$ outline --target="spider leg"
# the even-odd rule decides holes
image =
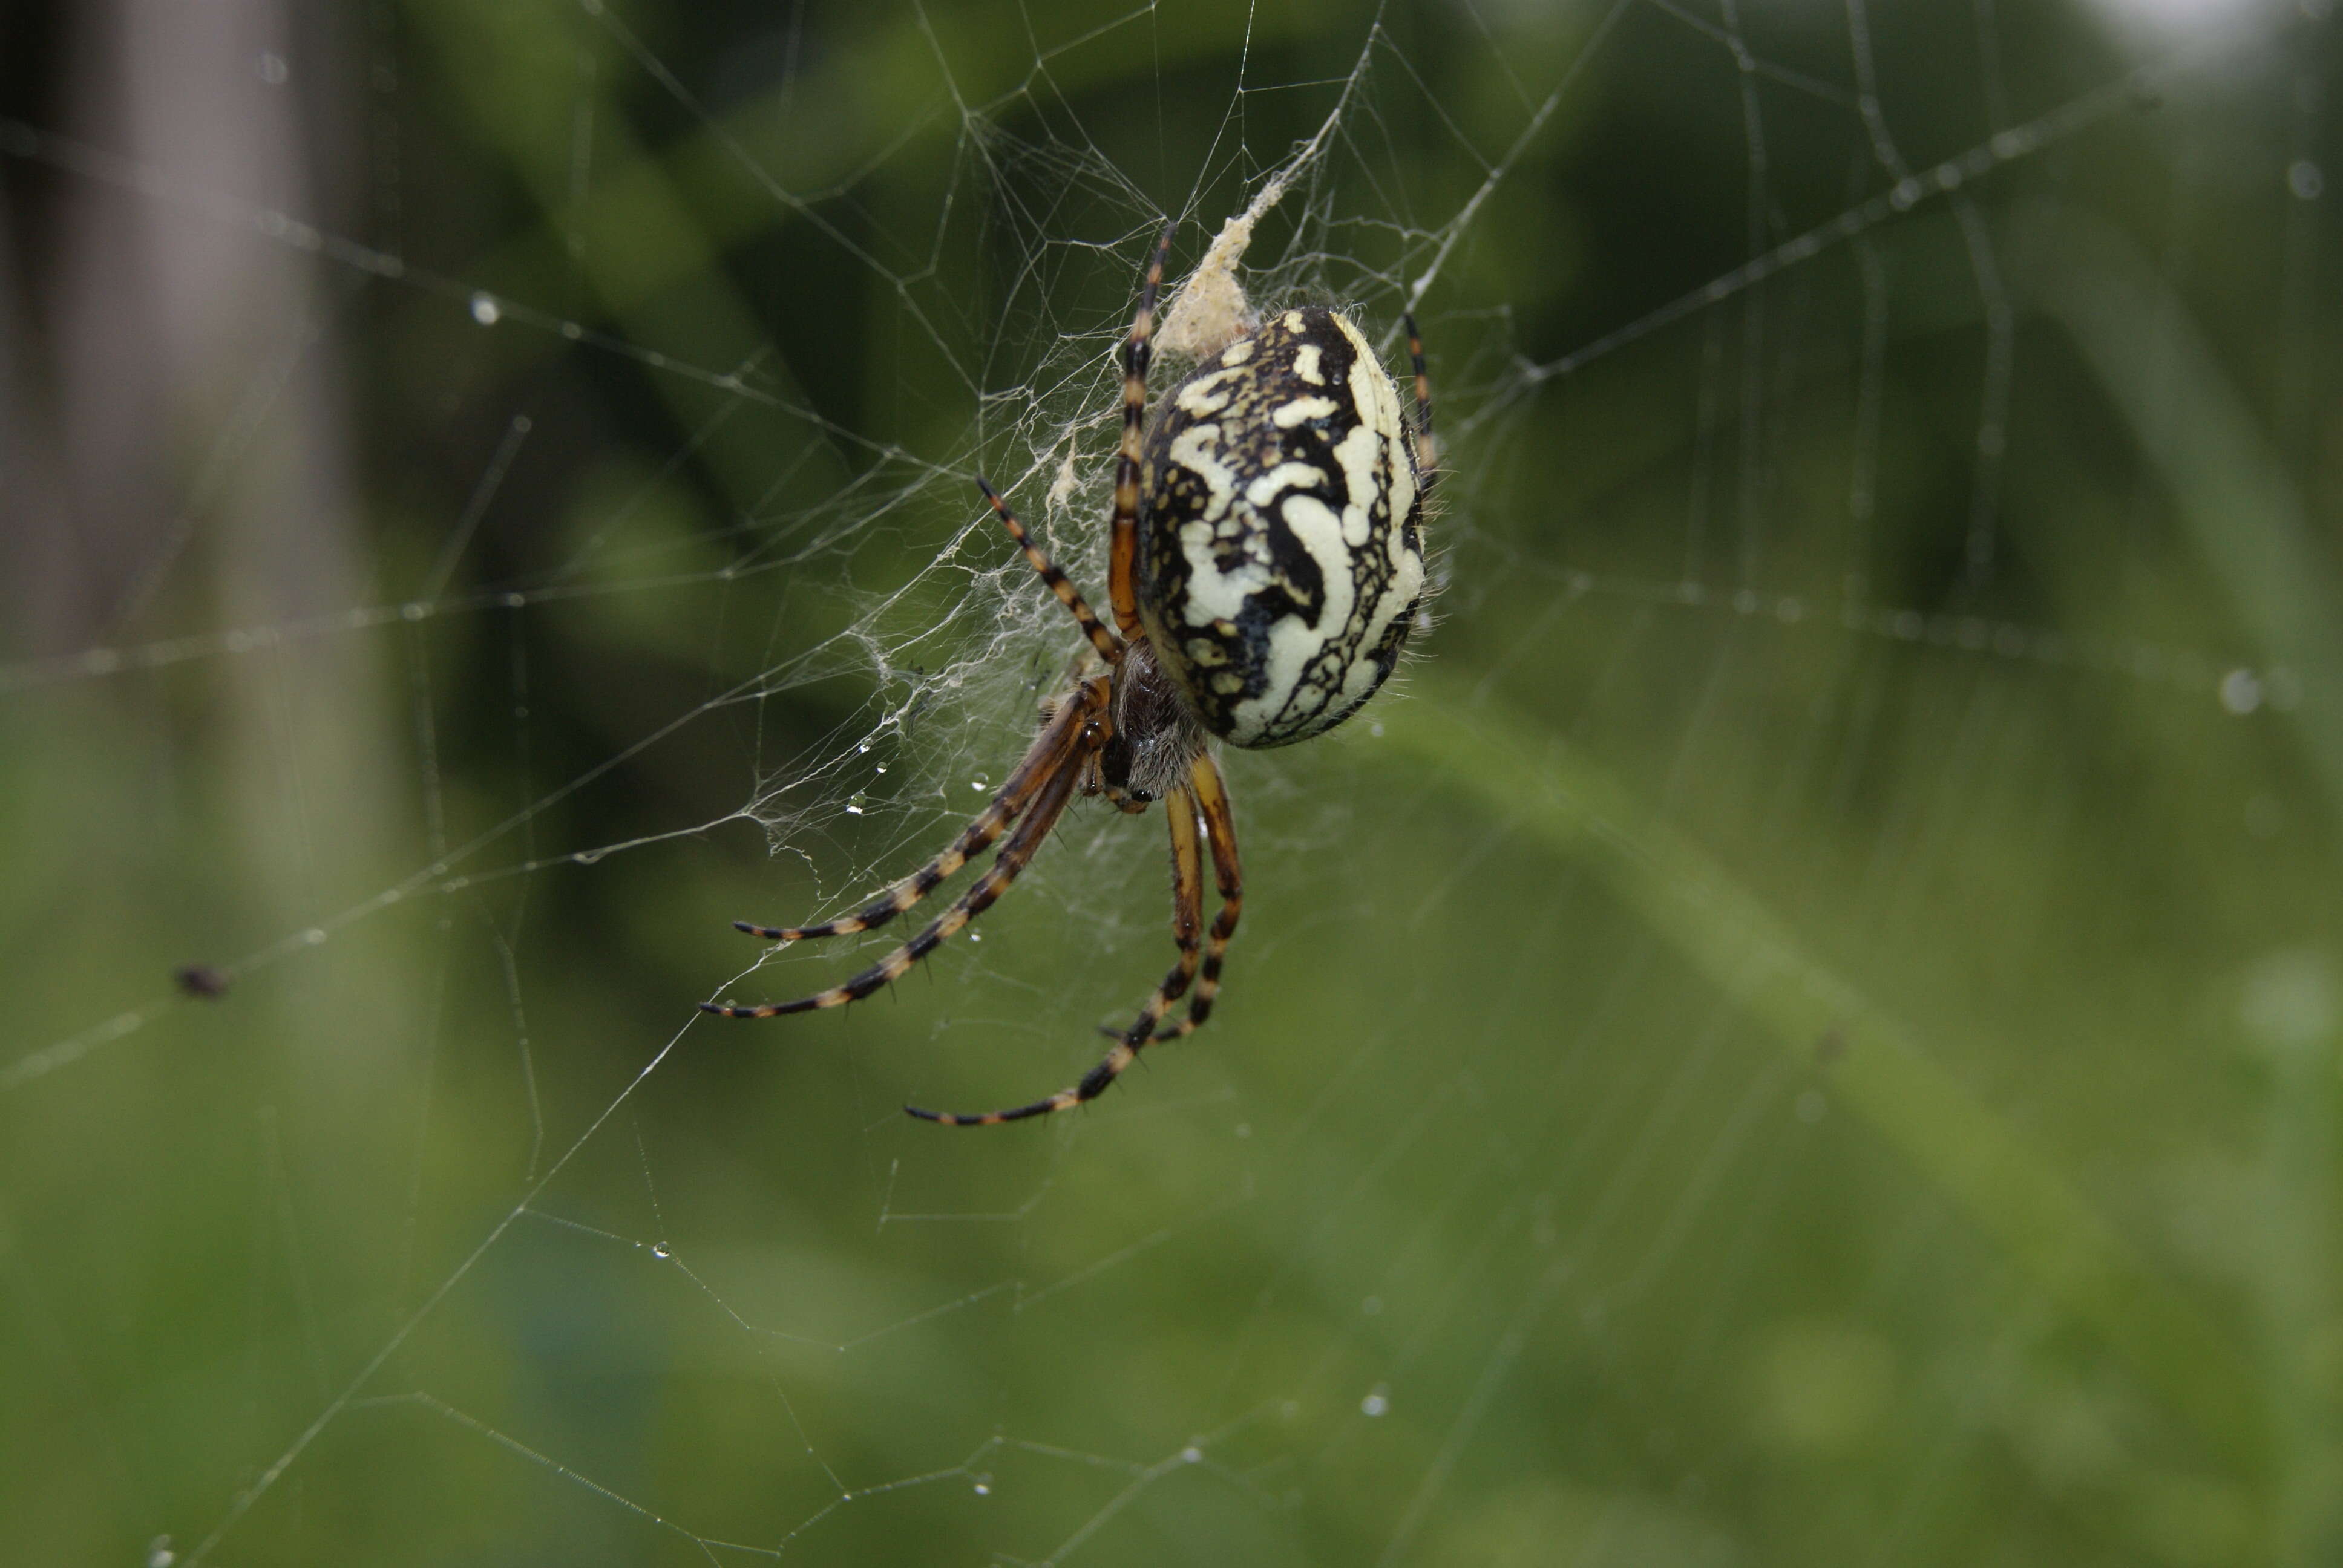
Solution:
[[[1417,411],[1414,437],[1420,492],[1428,495],[1439,476],[1437,450],[1433,433],[1433,405],[1425,358],[1416,324],[1411,312],[1403,317],[1413,368]]]
[[[1070,1110],[1103,1093],[1149,1043],[1180,1038],[1198,1029],[1209,1015],[1227,944],[1236,928],[1242,906],[1242,890],[1232,815],[1219,771],[1208,754],[1199,754],[1183,793],[1192,793],[1194,806],[1201,809],[1222,903],[1209,933],[1206,953],[1187,1016],[1176,1026],[1145,1036],[1146,1019],[1123,1036],[1078,1084],[1045,1099],[1014,1109],[973,1115],[943,1113],[906,1106],[912,1116],[950,1125],[993,1125]],[[1175,934],[1182,919],[1201,919],[1201,867],[1192,879],[1196,902],[1192,918],[1175,911]],[[1167,1007],[1172,998],[1167,991],[1192,960],[1192,952],[1183,950],[1182,965],[1157,995]],[[1182,807],[1176,796],[1167,799],[1167,805],[1176,815]],[[1161,1016],[1154,998],[1149,1007]]]
[[[1168,253],[1177,222],[1167,225],[1151,260],[1139,306],[1122,351],[1124,373],[1121,429],[1114,494],[1110,557],[1110,596],[1116,622],[1124,638],[1135,641],[1143,635],[1135,593],[1136,529],[1141,473],[1142,441],[1154,308]]]
[[[735,920],[735,929],[762,940],[787,943],[859,932],[885,923],[914,906],[974,856],[981,853],[1026,807],[1045,780],[1078,746],[1085,726],[1092,720],[1094,705],[1079,693],[1061,703],[1001,789],[943,852],[855,914],[805,928],[776,928]]]
[[[988,908],[1025,868],[1071,799],[1080,768],[1067,764],[1050,775],[1034,799],[1031,809],[1007,839],[992,865],[936,920],[881,961],[836,987],[784,1003],[742,1006],[701,1002],[701,1010],[733,1019],[761,1019],[838,1007],[868,997],[909,971],[914,965]]]
[[[1119,663],[1123,656],[1123,642],[1103,626],[1064,572],[1033,542],[1024,527],[1004,500],[980,475],[975,479],[979,488],[1040,578],[1076,619],[1101,658],[1111,664]]]
[[[1188,989],[1198,969],[1202,921],[1202,861],[1196,802],[1188,789],[1174,788],[1163,799],[1170,830],[1173,883],[1172,934],[1179,950],[1178,960],[1144,1005],[1136,1021],[1129,1029],[1110,1035],[1137,1048],[1148,1042],[1164,1014]]]
[[[1224,956],[1242,913],[1242,876],[1232,810],[1222,779],[1210,755],[1201,755],[1192,768],[1190,784],[1202,808],[1221,904],[1209,933],[1202,966],[1185,1018],[1156,1033],[1151,1043],[1179,1039],[1193,1032],[1208,1020],[1217,995]]]

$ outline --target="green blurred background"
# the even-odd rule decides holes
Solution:
[[[2324,1563],[2343,1560],[2335,816],[2343,798],[2337,63],[2327,0],[1978,0],[1964,5],[1775,0],[802,4],[412,0],[216,7],[112,0],[10,9],[0,38],[0,1557],[29,1563]],[[1074,639],[973,502],[982,467],[1095,587],[1113,437],[1113,347],[1161,216],[1179,217],[1175,276],[1282,170],[1244,274],[1256,302],[1339,302],[1386,344],[1413,303],[1430,349],[1445,454],[1437,624],[1393,692],[1319,745],[1231,759],[1249,888],[1220,1013],[1081,1114],[980,1133],[910,1123],[898,1104],[1011,1105],[1071,1082],[1169,960],[1160,820],[1079,807],[1011,897],[891,993],[844,1012],[750,1025],[700,1019],[699,998],[779,999],[827,984],[885,944],[759,956],[727,922],[836,912],[918,863],[1006,772]]]

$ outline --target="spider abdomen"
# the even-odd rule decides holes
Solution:
[[[1306,307],[1282,312],[1200,368],[1171,394],[1144,446],[1137,599],[1151,644],[1207,729],[1242,748],[1280,747],[1324,731],[1352,714],[1387,678],[1408,635],[1426,578],[1421,541],[1422,479],[1395,386],[1358,329],[1330,309]]]

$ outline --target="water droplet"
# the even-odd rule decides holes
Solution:
[[[653,1256],[658,1259],[664,1260],[670,1258],[672,1254],[669,1246],[664,1241],[654,1242],[650,1250]]]
[[[583,337],[583,329],[579,323],[573,321],[563,321],[559,329],[562,336],[567,339],[572,341],[578,341]]]
[[[2249,669],[2235,668],[2225,675],[2219,685],[2219,699],[2224,709],[2233,715],[2243,716],[2251,713],[2260,706],[2263,697],[2261,681]]]
[[[171,1537],[166,1534],[156,1537],[148,1545],[146,1560],[146,1568],[171,1568],[176,1561],[176,1554],[171,1544]]]
[[[850,799],[845,808],[847,814],[858,816],[864,814],[868,799],[862,794],[859,793]]]
[[[982,932],[970,931],[967,936],[967,940],[972,943],[980,942],[983,940]]]
[[[1190,1445],[1182,1450],[1181,1456],[1183,1462],[1192,1464],[1201,1462],[1204,1456],[1201,1449],[1193,1445]]]
[[[485,292],[477,292],[470,297],[469,311],[476,323],[483,327],[494,326],[501,317],[500,308],[493,297]]]
[[[607,851],[602,849],[586,849],[574,852],[571,857],[574,863],[582,866],[591,866],[597,864],[604,856]]]
[[[283,57],[274,53],[262,53],[256,63],[256,73],[261,81],[269,85],[282,85],[289,79],[289,65]]]
[[[321,928],[313,928],[304,932],[303,940],[310,946],[322,945],[327,939],[327,932]]]
[[[2288,169],[2288,183],[2289,190],[2298,199],[2306,201],[2316,200],[2323,192],[2323,172],[2318,165],[2308,159],[2295,161]]]
[[[1248,1139],[1252,1136],[1252,1131],[1249,1123],[1240,1122],[1234,1129],[1234,1136],[1241,1140]]]
[[[1362,1401],[1360,1406],[1362,1413],[1371,1418],[1382,1417],[1389,1410],[1389,1392],[1387,1385],[1378,1383]]]
[[[990,1496],[991,1489],[988,1482],[982,1481],[977,1481],[973,1485],[972,1491],[979,1496]]]
[[[870,742],[865,741],[858,744],[858,753],[867,754],[871,749]]]
[[[974,790],[980,792],[989,788],[986,782],[981,777],[971,781],[970,788]]]
[[[888,766],[882,763],[875,766],[875,772],[882,776],[888,772]]]

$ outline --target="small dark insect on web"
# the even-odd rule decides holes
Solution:
[[[219,969],[209,964],[191,963],[178,968],[173,971],[174,983],[183,994],[192,999],[209,1000],[223,997],[232,985],[231,977]]]

